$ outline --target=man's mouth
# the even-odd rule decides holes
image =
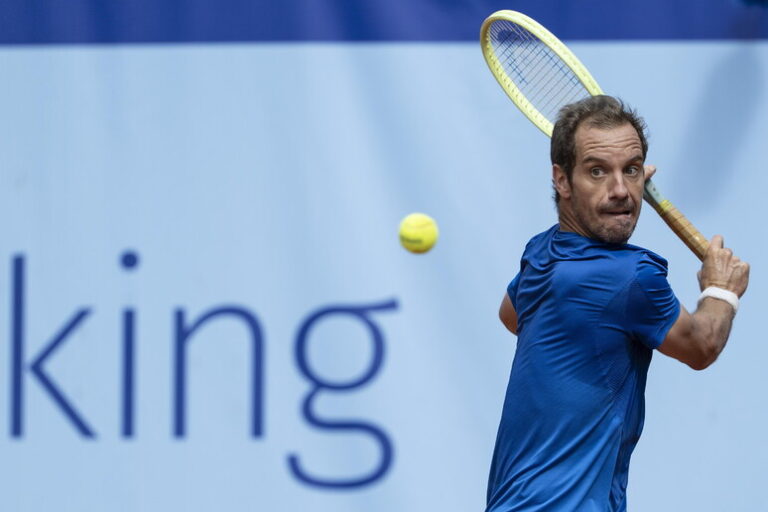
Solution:
[[[613,205],[607,208],[604,208],[601,213],[608,216],[619,218],[624,217],[628,218],[632,216],[634,212],[631,205]]]

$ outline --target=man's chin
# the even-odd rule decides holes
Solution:
[[[633,227],[632,229],[619,231],[615,230],[601,234],[600,240],[606,243],[613,244],[622,244],[627,243],[631,236],[634,229]]]
[[[595,238],[605,243],[612,244],[623,244],[628,242],[635,228],[636,223],[632,222],[625,223],[621,223],[620,225],[611,227],[603,226],[598,231]]]
[[[619,234],[601,237],[600,238],[601,241],[608,244],[623,244],[627,243],[631,235],[631,232],[629,235]]]

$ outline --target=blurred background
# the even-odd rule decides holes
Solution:
[[[425,511],[483,511],[487,473],[516,340],[498,322],[497,309],[528,239],[557,222],[550,191],[549,141],[516,110],[486,68],[477,40],[481,21],[498,8],[523,11],[566,40],[607,91],[636,107],[651,127],[649,162],[659,166],[656,184],[708,236],[719,233],[752,268],[752,279],[729,342],[717,365],[698,373],[657,353],[648,376],[646,428],[630,466],[630,510],[768,511],[768,398],[765,367],[768,349],[760,308],[768,302],[763,212],[768,186],[765,157],[768,134],[768,11],[764,1],[716,0],[408,0],[227,0],[69,0],[4,0],[0,5],[0,496],[0,509],[11,511]],[[695,309],[698,261],[648,207],[632,240],[668,258],[671,283],[682,303]],[[416,210],[435,216],[442,236],[431,253],[416,256],[401,249],[396,234],[400,218]]]

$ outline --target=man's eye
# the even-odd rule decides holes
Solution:
[[[597,167],[590,169],[590,172],[591,176],[595,177],[599,177],[603,175],[604,173],[603,169],[598,167]]]
[[[629,166],[625,171],[626,174],[630,176],[637,176],[640,172],[640,171],[639,167],[635,166]]]

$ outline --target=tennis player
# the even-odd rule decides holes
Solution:
[[[619,101],[607,96],[595,96],[562,108],[551,139],[551,157],[559,223],[529,241],[522,256],[519,274],[512,280],[499,310],[502,323],[519,336],[490,471],[486,512],[526,511],[601,512],[626,511],[626,489],[630,457],[643,428],[646,375],[654,349],[700,371],[714,362],[726,344],[741,295],[747,290],[749,267],[724,246],[722,236],[713,237],[698,276],[702,293],[695,313],[689,313],[678,301],[667,280],[667,261],[651,251],[627,243],[640,215],[644,182],[656,169],[644,165],[647,149],[644,121]]]

